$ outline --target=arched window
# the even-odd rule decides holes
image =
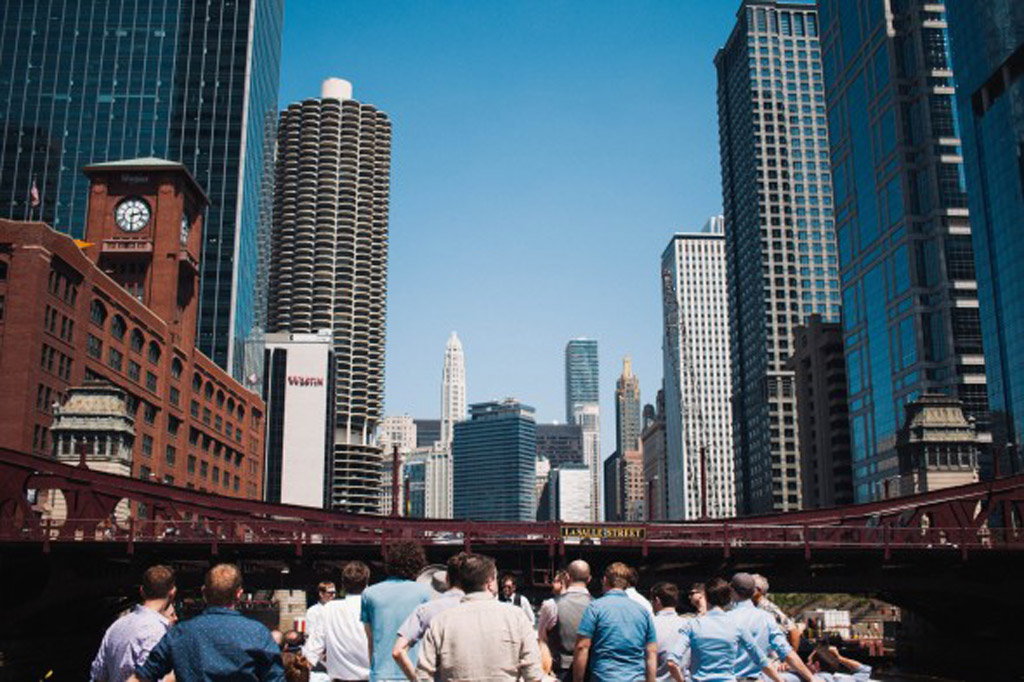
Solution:
[[[229,397],[227,401],[227,410],[229,414],[234,412],[235,404],[234,399]]]
[[[94,299],[91,304],[90,317],[92,323],[100,327],[104,326],[107,315],[106,307],[98,300]]]
[[[144,336],[138,329],[134,329],[131,334],[130,346],[132,350],[138,353],[142,352],[144,345]]]
[[[0,260],[0,281],[6,281],[8,274],[8,264],[6,261]]]
[[[198,393],[202,386],[202,379],[199,373],[197,372],[193,374],[192,383],[192,388],[193,392]]]
[[[124,337],[127,330],[126,323],[123,317],[116,313],[113,317],[111,324],[111,333],[117,340],[123,340]]]
[[[204,396],[206,400],[210,400],[213,395],[213,386],[211,382],[207,382],[204,388]]]
[[[180,359],[175,357],[172,361],[171,368],[171,374],[174,379],[180,379],[183,371],[183,364]]]
[[[216,404],[218,408],[223,407],[225,400],[225,395],[222,390],[218,390],[216,397]]]
[[[148,358],[150,362],[155,364],[158,363],[161,355],[161,351],[159,345],[154,341],[150,341],[148,348]]]

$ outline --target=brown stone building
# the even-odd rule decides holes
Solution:
[[[825,323],[819,315],[811,315],[806,325],[795,328],[795,350],[787,365],[795,374],[801,479],[803,507],[807,509],[828,507],[852,503],[854,498],[852,483],[851,452],[846,369],[840,323]]]
[[[262,496],[264,403],[195,348],[199,262],[203,211],[208,199],[183,165],[154,158],[92,165],[84,170],[91,180],[85,244],[80,244],[44,224],[0,220],[0,446],[44,456],[54,455],[50,429],[54,404],[62,405],[69,388],[90,381],[106,381],[125,391],[136,433],[131,467],[133,476],[234,496],[257,498]]]

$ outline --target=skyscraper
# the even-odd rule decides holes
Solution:
[[[662,256],[664,299],[664,336],[663,355],[665,386],[666,471],[667,519],[696,519],[706,513],[710,519],[735,516],[736,502],[730,397],[729,336],[726,284],[725,244],[719,219],[709,221],[704,232],[675,234]]]
[[[461,519],[527,521],[535,519],[536,450],[534,409],[513,399],[471,404],[470,419],[455,424],[453,445],[454,517]]]
[[[464,356],[462,346],[457,334],[453,331],[446,345],[442,381],[441,414],[441,446],[446,449],[450,449],[454,428],[454,424],[465,419],[466,413],[466,382]]]
[[[88,185],[80,170],[88,164],[133,157],[160,157],[184,163],[211,199],[205,215],[199,297],[198,344],[201,351],[240,379],[244,377],[242,343],[258,323],[255,302],[262,298],[257,277],[261,210],[273,187],[264,166],[273,158],[273,130],[277,107],[284,0],[237,0],[233,2],[94,0],[87,2],[8,0],[0,8],[0,86],[5,104],[0,110],[0,216],[45,221],[57,229],[82,238],[86,220]]]
[[[739,9],[735,29],[716,57],[727,276],[735,458],[738,512],[742,514],[801,508],[795,397],[792,372],[784,368],[793,346],[793,329],[814,312],[831,321],[839,321],[840,304],[828,144],[816,10],[806,3],[745,0]]]
[[[924,393],[942,392],[960,398],[968,415],[975,419],[982,439],[988,438],[988,408],[970,220],[962,174],[959,133],[954,108],[954,87],[947,46],[944,4],[939,0],[910,0],[889,6],[862,0],[820,0],[824,87],[827,94],[837,233],[843,301],[843,331],[849,390],[854,498],[859,503],[895,493],[899,489],[896,441],[906,404]]]
[[[590,496],[592,507],[591,521],[600,521],[601,509],[600,471],[601,463],[598,348],[596,340],[578,338],[569,341],[565,349],[566,387],[566,418],[568,423],[578,425],[582,428],[584,461],[591,473],[591,491]]]
[[[1024,151],[1024,7],[1018,0],[989,0],[983,3],[960,0],[947,0],[950,39],[957,86],[956,92],[974,250],[994,454],[1000,458],[1000,472],[1021,471],[1024,440],[1024,334],[1020,324],[1024,317],[1024,281],[1019,274],[1024,258],[1024,168],[1021,162]]]
[[[616,385],[616,451],[622,453],[628,450],[637,450],[639,446],[640,433],[642,433],[639,380],[632,372],[632,362],[631,357],[627,356],[623,359],[623,371]]]
[[[334,341],[336,406],[331,506],[345,511],[375,513],[379,511],[382,454],[375,442],[375,432],[382,415],[383,392],[391,124],[385,112],[352,99],[352,85],[336,78],[324,82],[322,96],[293,104],[281,113],[278,131],[268,325],[270,332],[308,333],[320,329],[331,329]]]

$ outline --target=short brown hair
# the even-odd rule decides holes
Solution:
[[[336,588],[335,583],[331,581],[321,581],[318,585],[318,593],[322,593],[326,592],[328,588]]]
[[[453,555],[449,558],[446,564],[446,581],[449,588],[462,588],[461,577],[461,568],[464,561],[470,554],[464,551]]]
[[[572,582],[568,572],[563,569],[556,571],[552,579],[552,583],[558,582],[567,588]]]
[[[460,568],[460,582],[465,592],[477,592],[485,590],[488,582],[496,576],[497,570],[494,560],[489,557],[479,554],[468,554],[463,561]]]
[[[729,605],[732,600],[732,589],[728,581],[723,578],[715,577],[708,581],[705,586],[705,592],[709,607],[718,607],[723,608]]]
[[[656,599],[660,601],[662,607],[677,607],[679,599],[679,589],[675,584],[668,582],[659,582],[652,587],[651,592],[651,596],[652,600]]]
[[[342,570],[341,577],[342,584],[346,594],[360,594],[366,587],[368,583],[370,575],[370,571],[367,565],[360,561],[351,561],[346,564]]]
[[[386,546],[385,561],[385,571],[390,576],[414,580],[427,563],[425,553],[421,545],[411,541],[405,540],[395,542]]]
[[[242,586],[242,576],[238,567],[233,564],[223,563],[214,566],[206,573],[203,590],[203,596],[208,606],[230,606],[235,603],[238,591]]]
[[[609,587],[613,589],[626,589],[632,585],[631,577],[632,569],[624,563],[620,562],[614,562],[605,569],[603,576]]]
[[[164,565],[154,565],[147,569],[142,576],[141,593],[144,599],[166,599],[175,586],[175,574],[172,568]]]

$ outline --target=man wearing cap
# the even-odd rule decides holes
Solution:
[[[754,576],[748,573],[741,572],[734,575],[730,583],[734,598],[734,605],[728,615],[737,627],[750,633],[758,649],[767,656],[771,652],[789,665],[789,669],[796,673],[782,673],[783,679],[789,681],[801,679],[805,682],[819,682],[788,643],[781,629],[769,613],[756,607],[751,600],[756,590]],[[762,680],[760,661],[756,661],[743,649],[738,652],[734,667],[734,674],[738,680]]]
[[[417,678],[416,665],[410,658],[408,654],[409,649],[416,646],[425,635],[434,617],[444,611],[460,604],[465,593],[462,587],[460,572],[461,566],[468,554],[464,551],[450,557],[445,570],[434,573],[431,579],[431,586],[434,590],[448,588],[437,597],[420,605],[400,626],[392,652],[394,660],[411,682],[416,682]]]
[[[799,646],[800,632],[793,620],[768,598],[769,586],[768,580],[761,574],[752,574],[755,584],[755,592],[752,601],[756,606],[772,615],[776,622],[786,635],[791,646],[795,648]]]

